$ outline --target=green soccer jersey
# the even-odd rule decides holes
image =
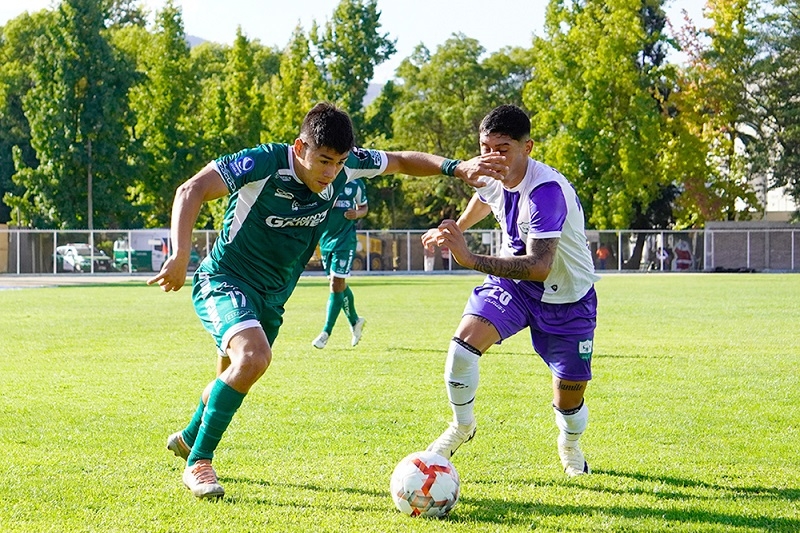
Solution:
[[[269,303],[282,304],[288,299],[315,248],[326,225],[326,219],[336,199],[349,182],[360,178],[378,176],[387,166],[386,154],[382,151],[354,148],[349,154],[343,169],[326,189],[318,194],[312,192],[297,176],[294,171],[291,144],[270,143],[220,157],[214,162],[230,193],[229,202],[220,233],[209,255],[200,266],[201,271],[227,274],[243,280],[260,293]]]
[[[363,180],[357,179],[347,184],[337,198],[329,214],[326,228],[320,240],[320,250],[325,253],[336,251],[347,251],[356,249],[357,243],[355,220],[350,220],[344,217],[345,212],[367,203],[366,188]]]

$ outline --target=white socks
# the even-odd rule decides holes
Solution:
[[[558,443],[562,446],[575,446],[588,425],[588,409],[583,401],[578,408],[567,410],[561,410],[554,406],[555,418],[556,425],[559,429]]]
[[[445,366],[445,372],[444,376],[449,398],[454,415],[454,421],[459,425],[470,425],[475,422],[474,411],[474,400],[479,381],[479,375],[478,362],[481,356],[480,352],[467,343],[454,337],[450,343]]]

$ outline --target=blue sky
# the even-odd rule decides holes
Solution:
[[[424,43],[432,52],[456,31],[478,40],[490,54],[506,46],[530,46],[534,33],[541,36],[547,0],[530,0],[512,3],[489,2],[480,0],[377,0],[381,13],[382,31],[397,40],[397,52],[391,60],[377,68],[374,81],[382,83],[393,77],[394,71],[402,60],[411,54],[416,45]],[[321,26],[330,18],[339,0],[191,0],[173,0],[182,8],[186,33],[208,40],[228,44],[232,42],[239,25],[250,39],[258,39],[266,45],[285,46],[298,22],[307,32],[315,19]],[[0,25],[26,11],[34,11],[52,6],[53,0],[0,0]],[[703,1],[697,0],[668,0],[666,11],[673,23],[680,26],[680,11],[684,8],[695,22],[701,21]],[[166,0],[142,0],[151,11],[162,8]]]

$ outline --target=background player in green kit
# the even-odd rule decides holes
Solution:
[[[218,239],[193,276],[192,297],[196,313],[218,348],[217,375],[203,390],[198,407],[186,428],[169,436],[166,448],[187,461],[182,483],[198,498],[219,497],[225,493],[211,464],[216,447],[245,396],[270,365],[285,305],[317,244],[334,201],[349,182],[362,177],[399,173],[415,176],[437,175],[448,169],[452,176],[451,160],[419,152],[387,152],[354,148],[354,136],[349,115],[328,103],[317,104],[303,119],[299,136],[292,144],[269,143],[218,158],[177,188],[172,210],[171,233],[173,251],[158,273],[147,284],[158,284],[164,292],[177,291],[184,285],[190,256],[192,231],[203,203],[229,195],[228,205]],[[501,175],[505,165],[488,163],[460,172],[458,176],[471,185],[477,184],[479,175]]]
[[[358,179],[348,183],[335,201],[333,209],[329,213],[327,226],[320,240],[320,248],[323,267],[330,279],[330,290],[326,320],[323,330],[312,342],[313,347],[320,349],[325,347],[335,325],[339,314],[343,310],[349,322],[352,334],[351,346],[356,346],[360,340],[365,322],[364,318],[358,316],[355,307],[353,294],[346,280],[350,273],[357,246],[356,220],[367,215],[368,209],[366,190],[363,180]]]

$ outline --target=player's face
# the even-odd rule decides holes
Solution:
[[[326,147],[315,147],[297,138],[294,145],[294,150],[296,158],[295,170],[298,177],[313,193],[320,193],[332,182],[343,168],[348,156],[347,152],[343,154],[336,153],[333,149]]]
[[[527,169],[528,159],[534,143],[529,139],[518,141],[506,135],[496,134],[488,134],[482,133],[480,136],[480,144],[481,154],[484,155],[495,153],[499,154],[505,158],[505,164],[509,167],[509,171],[501,180],[506,187],[515,187],[523,178]]]

